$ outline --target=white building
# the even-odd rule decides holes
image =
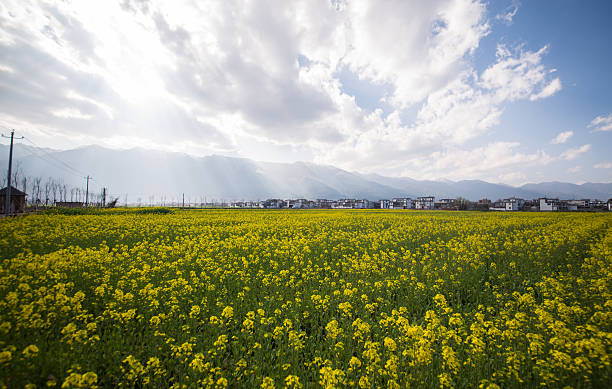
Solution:
[[[414,207],[415,209],[428,210],[434,209],[435,201],[435,197],[433,196],[425,196],[423,197],[418,197],[416,201],[414,203]]]
[[[380,203],[380,208],[383,209],[389,209],[391,206],[391,201],[389,200],[384,199],[379,201]]]
[[[518,211],[524,204],[524,200],[519,198],[511,197],[513,198],[504,199],[503,201],[505,205],[505,210],[508,211]]]
[[[366,199],[362,199],[360,200],[356,200],[354,204],[354,208],[359,209],[368,209],[373,208],[373,203],[370,201]]]
[[[539,207],[540,211],[558,211],[558,199],[554,199],[540,198],[539,201],[540,205]]]
[[[355,199],[339,199],[332,204],[331,208],[334,209],[351,209],[355,207]]]

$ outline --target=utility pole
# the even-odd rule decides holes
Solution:
[[[12,164],[13,146],[14,134],[15,130],[11,130],[10,141],[9,157],[8,170],[7,182],[6,201],[6,206],[5,210],[7,217],[10,213],[11,197],[11,184]],[[2,134],[2,137],[9,138],[9,137]],[[22,137],[16,139],[23,139],[23,135]]]
[[[184,192],[182,195],[182,208],[186,207],[185,206]]]
[[[106,197],[106,189],[104,186],[102,193],[102,205],[103,209],[105,207]]]
[[[86,208],[88,205],[88,188],[90,177],[91,176],[87,176],[86,179]]]

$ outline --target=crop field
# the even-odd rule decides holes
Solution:
[[[126,211],[84,215],[34,215],[0,221],[0,387],[16,388],[149,387],[256,387],[269,388],[352,387],[371,388],[422,387],[436,388],[457,387],[608,387],[612,380],[612,215],[579,213],[496,213],[385,211],[197,210],[150,214]]]

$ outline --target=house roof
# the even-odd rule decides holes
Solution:
[[[25,196],[26,194],[27,193],[23,192],[11,185],[11,197],[14,196]],[[7,187],[0,189],[0,195],[2,195],[6,196],[7,188]]]

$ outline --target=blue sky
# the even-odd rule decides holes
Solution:
[[[561,162],[542,169],[542,173],[537,180],[544,180],[549,176],[574,182],[589,181],[610,181],[612,177],[611,169],[593,168],[603,161],[611,161],[610,148],[612,144],[612,132],[593,133],[588,125],[595,117],[609,114],[612,109],[611,77],[612,54],[607,48],[612,40],[612,29],[609,24],[609,16],[612,12],[612,2],[594,1],[583,2],[563,0],[554,2],[542,1],[525,1],[521,3],[511,25],[493,28],[490,35],[482,39],[479,52],[474,58],[476,69],[484,69],[494,56],[495,48],[500,41],[512,45],[523,45],[534,48],[545,46],[549,47],[544,63],[558,70],[556,74],[563,81],[563,90],[546,100],[535,104],[523,101],[508,105],[496,133],[513,132],[524,136],[524,146],[535,149],[544,144],[559,131],[573,131],[573,136],[563,145],[551,145],[544,149],[553,155],[566,146],[578,147],[585,144],[591,144],[591,149],[577,160]],[[490,13],[503,13],[505,5],[513,2],[493,2],[489,5]],[[577,172],[566,171],[578,166],[581,170]]]
[[[609,47],[612,35],[607,19],[612,12],[612,3],[605,1],[522,1],[434,0],[426,2],[387,1],[215,1],[204,4],[187,1],[123,0],[106,2],[10,0],[0,3],[0,127],[13,128],[40,146],[64,149],[93,143],[112,148],[141,147],[199,155],[216,154],[282,162],[309,161],[361,172],[426,179],[480,179],[514,185],[540,181],[612,182],[612,104]]]

